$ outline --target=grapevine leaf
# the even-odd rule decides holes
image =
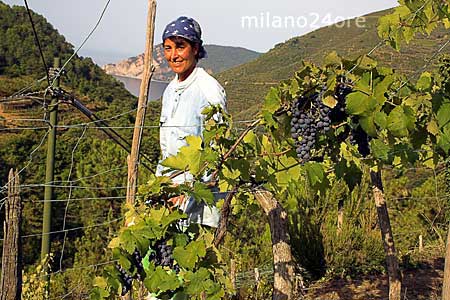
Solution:
[[[316,185],[317,183],[321,183],[324,179],[325,174],[324,171],[323,166],[319,163],[315,163],[309,162],[304,165],[305,169],[307,172],[307,176],[309,181],[311,185]]]
[[[444,127],[449,121],[450,123],[450,103],[445,103],[441,105],[437,113],[437,120],[440,128]]]
[[[362,56],[358,59],[358,66],[361,68],[369,70],[374,68],[377,66],[377,62],[373,59],[366,55]]]
[[[339,65],[342,63],[342,59],[339,56],[336,51],[333,51],[327,55],[324,60],[324,64],[327,66],[335,65]]]
[[[384,129],[386,129],[387,123],[387,115],[383,112],[376,112],[374,115],[374,120],[375,124],[379,126],[379,128]]]
[[[225,295],[224,291],[219,284],[214,282],[212,279],[211,274],[208,270],[204,268],[200,268],[197,272],[193,273],[194,272],[188,272],[185,277],[187,282],[189,283],[185,291],[190,295],[197,296],[201,295],[206,296],[206,300],[218,300],[222,299]]]
[[[374,157],[383,161],[387,161],[388,159],[388,154],[390,149],[388,145],[385,144],[382,140],[378,139],[372,139],[370,142],[370,147],[372,154],[373,152]]]
[[[347,99],[346,108],[348,113],[354,115],[363,115],[371,111],[377,106],[377,102],[373,97],[369,97],[369,96],[361,92],[357,91],[357,92],[350,93],[347,97]]]
[[[416,84],[416,88],[420,91],[430,90],[428,89],[430,89],[432,85],[432,80],[431,75],[429,72],[425,72],[423,73],[422,73],[419,79]]]
[[[334,96],[328,95],[330,96],[328,96],[323,99],[323,103],[327,106],[331,108],[334,108],[336,106],[337,102],[337,101]]]
[[[93,300],[100,300],[107,299],[110,295],[110,294],[105,288],[95,287],[94,287],[91,292],[90,295],[90,299]]]
[[[369,95],[371,94],[371,76],[372,78],[371,72],[365,72],[357,82],[356,81],[355,89]]]
[[[369,115],[371,116],[363,117],[359,120],[359,122],[363,130],[370,136],[374,137],[378,134],[377,133],[376,127],[374,121],[374,117],[373,115]]]
[[[439,132],[439,128],[435,120],[433,120],[429,122],[427,126],[427,131],[433,135],[436,136]]]
[[[374,87],[374,95],[377,100],[378,104],[382,105],[385,103],[386,99],[384,95],[390,86],[393,82],[394,81],[394,77],[392,76],[386,76],[385,78]]]
[[[292,97],[295,97],[300,89],[298,82],[296,78],[294,78],[291,80],[291,84],[289,90],[289,91]]]
[[[388,122],[387,128],[394,136],[401,137],[408,135],[408,129],[414,128],[415,117],[414,113],[411,109],[407,107],[397,106],[392,110],[388,116],[387,122]]]
[[[103,288],[107,288],[107,282],[105,278],[101,277],[95,277],[94,281],[93,282],[93,286]]]
[[[212,205],[214,202],[214,196],[210,189],[204,184],[197,181],[194,183],[192,195],[196,201],[201,201],[207,204]]]
[[[180,246],[175,248],[173,252],[173,256],[180,266],[189,269],[193,269],[198,260],[206,255],[206,246],[203,240],[195,241],[190,243],[184,247]]]
[[[443,149],[446,153],[448,153],[450,149],[450,126],[446,126],[443,130],[438,137],[437,143],[439,147]]]
[[[413,28],[409,27],[402,27],[402,31],[405,42],[408,43],[414,38],[415,34],[415,30]]]
[[[341,160],[336,164],[335,169],[336,175],[338,178],[342,178],[346,183],[348,187],[352,190],[361,182],[362,177],[363,173],[362,172],[353,161],[348,162],[344,160]]]
[[[178,288],[181,284],[177,277],[176,273],[172,271],[165,271],[162,267],[158,266],[155,271],[147,275],[146,279],[144,280],[144,284],[147,289],[151,292],[164,292],[170,290],[174,290]]]
[[[450,19],[446,18],[448,19],[444,19],[443,22],[445,29],[449,29],[450,27]]]
[[[263,111],[268,111],[266,112],[272,113],[276,112],[279,108],[281,104],[281,100],[278,93],[277,89],[273,88],[272,87],[267,95],[266,95],[264,104],[263,109]]]
[[[187,146],[181,147],[177,155],[166,158],[161,164],[164,166],[172,168],[179,170],[188,170],[195,175],[198,173],[201,167],[202,149],[201,145],[202,141],[201,137],[195,136],[190,136],[186,137]]]

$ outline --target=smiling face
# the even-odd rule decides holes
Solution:
[[[170,67],[178,76],[178,81],[184,81],[191,73],[195,67],[197,63],[196,57],[198,53],[198,45],[191,45],[186,39],[179,37],[171,37],[166,39],[165,39],[163,44],[165,57]]]

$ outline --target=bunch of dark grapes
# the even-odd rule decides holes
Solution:
[[[292,108],[291,131],[291,135],[295,142],[297,156],[303,164],[311,159],[311,151],[314,147],[319,133],[324,133],[330,130],[331,122],[330,115],[331,109],[323,103],[320,94],[315,93],[308,97],[301,96],[294,101]]]
[[[365,157],[366,156],[370,154],[370,150],[369,143],[370,138],[364,130],[359,126],[356,128],[351,130],[349,136],[349,141],[352,145],[356,145],[360,154]]]
[[[172,256],[172,248],[169,244],[168,246],[166,240],[163,239],[156,242],[154,251],[151,255],[149,259],[154,261],[156,266],[169,267],[173,269],[178,273],[179,269],[178,265],[174,265],[174,260]]]
[[[138,249],[135,249],[135,250],[132,255],[136,269],[136,278],[139,280],[141,280],[141,274],[145,273],[144,272],[143,264],[142,261],[142,257]]]
[[[116,264],[116,269],[119,271],[120,275],[120,280],[122,283],[122,288],[121,295],[123,296],[125,295],[131,290],[133,278],[129,275],[127,271],[120,266],[121,265]]]
[[[334,96],[337,101],[336,105],[333,108],[330,113],[329,116],[333,123],[334,122],[341,122],[345,120],[346,120],[347,116],[345,109],[346,99],[347,95],[351,93],[353,88],[349,85],[344,83],[340,83],[336,85]]]

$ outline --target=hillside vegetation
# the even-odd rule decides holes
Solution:
[[[236,114],[235,118],[242,119],[256,113],[261,106],[265,95],[271,87],[277,86],[279,81],[291,78],[295,72],[301,68],[303,61],[309,61],[320,64],[327,53],[335,51],[342,56],[353,59],[368,52],[379,43],[376,26],[379,17],[388,13],[389,9],[364,16],[366,20],[363,27],[356,26],[356,19],[345,21],[345,25],[330,25],[299,37],[295,37],[285,42],[277,44],[269,51],[263,54],[255,60],[225,71],[215,76],[225,87],[229,101],[229,110],[232,114]],[[407,74],[411,74],[424,65],[426,61],[449,37],[449,32],[442,28],[438,28],[429,36],[419,36],[410,43],[397,52],[387,45],[379,47],[372,55],[374,59],[385,65]],[[443,53],[450,53],[450,47],[443,49]]]

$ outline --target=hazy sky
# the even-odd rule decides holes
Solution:
[[[202,28],[204,42],[208,44],[239,46],[265,53],[276,44],[295,36],[301,35],[328,24],[341,20],[392,7],[398,3],[394,0],[346,0],[342,1],[330,0],[301,1],[283,0],[232,0],[224,1],[202,0],[173,0],[157,2],[155,42],[160,44],[162,31],[166,24],[181,15],[191,16],[199,22]],[[146,18],[148,4],[147,0],[111,0],[108,8],[99,27],[80,53],[98,58],[103,55],[105,60],[131,56],[143,52],[145,41]],[[107,0],[27,0],[30,8],[46,17],[60,33],[64,35],[70,43],[77,47],[95,24]],[[22,0],[2,0],[8,4],[24,5]]]

